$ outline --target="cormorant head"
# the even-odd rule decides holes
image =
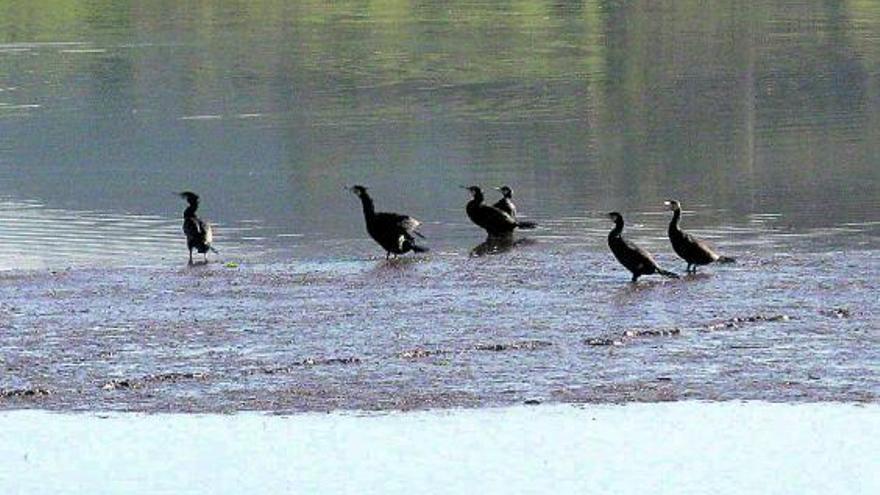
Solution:
[[[186,199],[189,204],[194,204],[198,203],[199,199],[198,195],[192,192],[188,191],[184,191],[184,192],[179,193],[179,196],[185,199]]]
[[[366,194],[367,190],[368,189],[364,186],[360,185],[355,185],[351,187],[350,186],[349,191],[359,197],[361,197]]]
[[[496,188],[496,190],[500,191],[505,198],[512,198],[512,190],[509,186],[505,185],[500,187]]]
[[[482,195],[482,191],[480,187],[476,186],[460,186],[463,188],[468,190],[471,194],[474,197]]]
[[[615,222],[619,222],[624,220],[620,212],[611,212],[607,214],[609,218]]]
[[[680,203],[676,200],[667,200],[663,203],[667,208],[669,210],[673,211],[680,210]]]

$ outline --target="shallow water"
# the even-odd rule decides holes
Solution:
[[[673,281],[650,279],[633,286],[607,255],[555,248],[551,256],[536,243],[502,255],[473,258],[461,252],[387,262],[381,259],[309,263],[181,266],[175,268],[81,269],[53,272],[13,272],[0,277],[0,347],[6,372],[0,378],[3,408],[37,407],[53,409],[176,411],[399,409],[510,404],[526,401],[581,402],[729,399],[877,401],[880,390],[877,292],[880,288],[880,264],[875,251],[757,257]],[[853,272],[845,281],[839,275],[845,268]]]
[[[748,8],[726,2],[471,2],[438,8],[433,2],[381,4],[217,0],[183,8],[172,2],[67,2],[68,9],[47,9],[29,1],[0,5],[0,292],[0,408],[175,410],[401,408],[548,401],[606,401],[683,399],[876,400],[880,390],[878,373],[880,157],[880,6],[858,1],[749,2]],[[683,200],[685,226],[740,260],[676,282],[646,281],[634,287],[604,246],[610,209],[625,212],[629,234],[672,270],[684,268],[667,245],[663,201],[671,196]],[[477,258],[483,237],[464,215],[465,194],[459,184],[513,185],[521,215],[541,224],[508,252]],[[358,201],[343,187],[356,182],[370,185],[379,209],[406,212],[423,220],[431,255],[389,264],[364,232]],[[181,188],[202,193],[204,216],[215,223],[218,255],[210,265],[188,268],[180,232]]]
[[[785,405],[758,403],[684,403],[573,407],[529,407],[372,415],[356,414],[308,414],[291,417],[248,414],[227,415],[61,415],[22,410],[0,415],[0,490],[17,494],[72,493],[292,493],[488,493],[558,493],[677,494],[686,493],[865,494],[880,491],[879,407],[832,404]]]

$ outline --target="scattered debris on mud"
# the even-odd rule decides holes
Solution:
[[[204,380],[208,378],[208,374],[196,372],[172,372],[149,375],[140,378],[130,379],[125,378],[117,379],[113,379],[104,384],[101,388],[106,391],[130,389],[137,389],[151,384],[166,383],[177,383],[189,380]]]
[[[843,319],[852,317],[852,313],[850,309],[841,307],[831,308],[833,309],[821,310],[820,313],[821,315],[833,318]]]
[[[590,338],[585,341],[586,345],[597,346],[619,346],[624,345],[623,340],[616,338]]]
[[[316,358],[310,357],[284,366],[272,367],[261,367],[258,372],[269,375],[278,374],[292,373],[304,367],[341,365],[354,365],[361,364],[362,360],[357,357],[346,357]]]
[[[623,333],[624,337],[636,338],[643,337],[662,337],[677,336],[681,334],[681,330],[678,328],[671,328],[669,329],[658,329],[636,330],[628,330]]]
[[[770,315],[759,315],[761,314],[744,317],[736,317],[717,323],[707,325],[704,329],[706,331],[713,331],[721,329],[737,329],[750,324],[766,322],[786,322],[792,319],[789,315],[782,314]]]
[[[0,398],[31,398],[35,397],[48,396],[52,394],[52,393],[49,389],[37,387],[39,388],[11,389],[0,389]]]
[[[402,359],[413,360],[426,358],[434,356],[448,354],[450,351],[442,350],[431,350],[418,348],[404,351],[398,353],[397,357]]]
[[[592,346],[621,346],[626,344],[635,339],[643,338],[680,336],[682,331],[678,328],[662,328],[660,329],[632,329],[624,331],[618,336],[591,338],[584,341],[585,344]]]
[[[474,349],[481,351],[491,351],[495,352],[515,350],[534,350],[551,346],[554,345],[550,342],[541,340],[527,340],[523,341],[520,341],[508,343],[494,343],[478,344],[474,346]]]

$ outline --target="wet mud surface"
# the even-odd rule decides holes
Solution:
[[[54,271],[0,271],[0,409],[101,410],[179,412],[385,410],[548,403],[756,399],[774,401],[877,401],[880,396],[880,302],[880,254],[873,251],[831,252],[795,254],[740,253],[737,265],[710,267],[678,281],[647,277],[634,286],[606,254],[564,246],[547,250],[538,243],[497,256],[471,257],[456,253],[388,261],[378,258],[320,262],[289,262],[89,268]]]

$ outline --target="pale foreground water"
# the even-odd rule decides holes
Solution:
[[[57,414],[25,410],[0,413],[0,492],[16,494],[132,494],[350,493],[365,494],[463,493],[500,494],[520,493],[709,494],[880,494],[880,406],[872,405],[677,402],[652,404],[518,407],[377,414],[338,413],[279,416],[251,413],[228,415]]]

